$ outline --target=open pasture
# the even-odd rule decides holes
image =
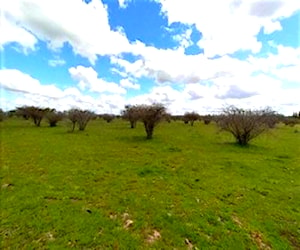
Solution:
[[[197,121],[193,127],[182,122],[161,123],[155,128],[153,140],[146,140],[143,126],[139,122],[136,129],[130,129],[127,121],[115,120],[110,123],[98,119],[90,122],[85,131],[68,132],[69,126],[68,122],[62,122],[52,129],[43,123],[39,128],[34,126],[31,121],[12,118],[0,123],[1,143],[0,240],[0,249],[215,249],[300,249],[300,127],[291,127],[280,124],[274,129],[250,142],[250,146],[242,147],[236,145],[231,135],[220,131],[214,124],[206,125]]]

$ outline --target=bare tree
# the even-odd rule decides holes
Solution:
[[[294,127],[295,125],[300,123],[299,119],[293,116],[294,117],[284,117],[282,120],[282,122],[286,125],[291,126],[289,127]]]
[[[31,118],[33,121],[35,125],[39,127],[43,118],[45,115],[49,110],[50,109],[43,109],[38,107],[32,106],[25,106],[17,108],[17,113],[18,115],[23,117],[23,118],[27,119]]]
[[[72,109],[68,111],[67,110],[66,115],[71,122],[72,124],[71,132],[73,132],[75,129],[77,121],[77,112],[80,111],[76,109]]]
[[[195,112],[186,112],[183,116],[183,121],[187,124],[189,121],[191,125],[192,126],[193,126],[195,121],[199,119],[199,114],[198,114]]]
[[[86,110],[72,109],[67,112],[67,117],[71,120],[72,124],[72,128],[71,131],[73,132],[75,128],[76,124],[78,124],[78,127],[80,131],[86,130],[85,129],[89,121],[94,118],[95,114],[91,112]]]
[[[130,126],[131,128],[135,128],[136,126],[136,124],[139,119],[140,114],[139,110],[139,106],[135,106],[127,105],[125,106],[125,110],[122,111],[121,114],[123,118],[124,119],[129,121],[130,122]]]
[[[165,121],[168,121],[166,122],[171,123],[172,119],[172,115],[170,113],[166,113],[164,117]]]
[[[25,120],[29,120],[30,116],[29,114],[28,107],[26,106],[22,106],[24,107],[18,107],[16,110],[16,115],[17,117],[21,117],[25,119]]]
[[[100,116],[107,122],[108,123],[109,123],[115,119],[115,115],[111,114],[104,114]]]
[[[202,116],[201,118],[203,121],[205,125],[206,125],[210,124],[213,120],[214,119],[213,116],[209,115],[204,115],[206,116]]]
[[[58,112],[54,109],[52,109],[47,112],[45,116],[50,127],[54,127],[58,124],[56,123],[60,121],[63,119],[63,113],[59,112]]]
[[[163,119],[166,114],[166,109],[163,105],[159,104],[153,104],[151,105],[137,105],[136,107],[138,111],[139,115],[139,119],[143,122],[147,136],[146,138],[148,139],[152,139],[155,126]]]
[[[222,115],[218,118],[218,124],[223,130],[231,133],[235,138],[238,144],[243,146],[248,144],[249,141],[258,136],[269,129],[270,127],[268,124],[269,118],[274,116],[274,112],[269,109],[259,110],[245,110],[232,106],[230,106],[224,110]]]

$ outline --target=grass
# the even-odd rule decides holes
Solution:
[[[9,119],[0,123],[1,143],[0,238],[1,249],[205,249],[300,249],[300,133],[295,133],[296,128],[280,125],[275,129],[252,141],[248,147],[238,147],[230,135],[219,131],[214,124],[206,125],[198,122],[192,127],[181,122],[163,123],[156,127],[153,140],[145,140],[146,135],[142,124],[138,124],[137,129],[130,129],[127,122],[119,120],[108,123],[101,120],[91,121],[84,132],[69,133],[67,123],[61,123],[58,127],[50,128],[43,124],[41,128],[34,127],[30,121],[15,119]]]

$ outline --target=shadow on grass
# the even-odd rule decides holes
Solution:
[[[220,143],[215,143],[216,145],[229,147],[233,149],[244,150],[256,150],[254,151],[260,150],[258,151],[262,150],[266,150],[268,148],[263,146],[260,145],[260,146],[253,144],[241,145],[236,142],[218,142]]]
[[[127,142],[132,143],[139,142],[137,143],[146,142],[144,143],[150,142],[156,139],[152,138],[153,139],[147,139],[145,135],[129,135],[127,136],[121,136],[117,138],[120,140],[125,141]]]

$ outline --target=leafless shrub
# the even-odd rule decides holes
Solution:
[[[67,113],[66,111],[66,115],[71,122],[72,124],[71,132],[72,132],[76,129],[75,128],[77,121],[78,117],[77,119],[77,113],[80,111],[76,109],[73,109],[69,110]]]
[[[25,106],[17,108],[17,115],[22,116],[23,118],[28,120],[30,118],[32,119],[35,125],[39,127],[43,118],[45,115],[49,110],[50,109],[43,109],[38,107],[32,106]]]
[[[277,125],[282,119],[282,117],[281,116],[274,113],[272,115],[271,113],[268,117],[268,119],[266,119],[266,123],[268,126],[268,127],[272,129],[276,127],[276,123]]]
[[[164,117],[165,121],[168,121],[166,122],[171,123],[172,119],[172,115],[170,113],[166,113]]]
[[[51,109],[53,110],[48,111],[45,116],[48,123],[50,127],[55,127],[59,121],[61,121],[63,118],[63,113],[59,112],[55,111],[57,110]]]
[[[199,114],[198,114],[195,112],[186,112],[183,116],[183,120],[186,124],[188,123],[192,124],[190,125],[193,126],[195,121],[199,119],[200,118]]]
[[[182,116],[182,122],[183,120],[184,124],[188,124],[189,123],[189,119],[185,116]]]
[[[282,120],[285,125],[292,127],[296,126],[295,125],[300,123],[300,120],[298,118],[294,117],[284,117],[283,120]]]
[[[28,107],[26,106],[22,106],[24,107],[18,107],[16,110],[16,115],[17,117],[21,117],[26,120],[29,120],[30,116],[29,117],[29,113],[27,109]]]
[[[269,119],[274,116],[274,112],[269,109],[257,110],[245,110],[232,106],[230,106],[224,110],[222,115],[218,118],[218,124],[222,130],[230,132],[235,138],[238,144],[243,146],[248,144],[250,140],[258,136],[269,129],[270,126],[268,125]]]
[[[107,122],[108,123],[109,123],[113,120],[115,119],[115,115],[111,114],[104,114],[100,116]]]
[[[211,123],[214,119],[213,116],[209,115],[204,115],[206,116],[202,116],[201,119],[202,121],[203,119],[204,124],[207,125]]]
[[[163,105],[159,104],[153,104],[151,105],[137,105],[136,107],[138,111],[139,116],[138,114],[140,120],[143,122],[147,136],[146,138],[148,139],[152,139],[155,126],[163,119],[166,114],[166,109]]]
[[[71,131],[73,132],[76,126],[77,123],[80,131],[84,131],[88,123],[95,115],[95,114],[91,112],[86,110],[72,109],[67,112],[67,116],[72,123],[72,127]]]
[[[136,126],[136,124],[139,119],[139,115],[140,115],[138,106],[125,105],[125,110],[124,110],[121,112],[122,118],[129,121],[130,122],[130,126],[131,128],[135,128]]]

